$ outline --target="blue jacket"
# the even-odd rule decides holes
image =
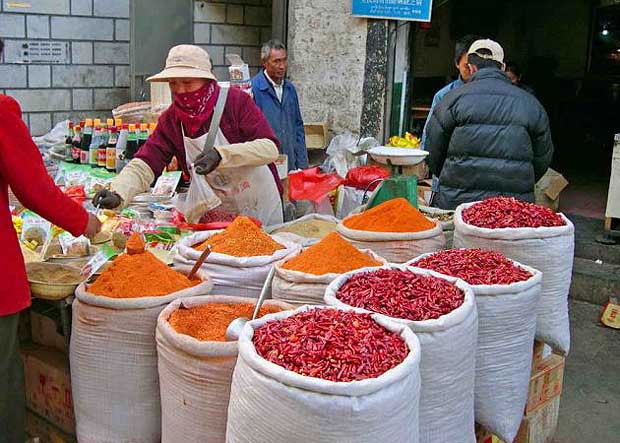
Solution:
[[[282,153],[288,155],[288,170],[303,169],[308,167],[308,158],[306,146],[303,120],[301,115],[298,98],[295,88],[290,81],[284,79],[282,104],[278,99],[272,85],[266,77],[262,69],[252,80],[252,91],[256,104],[262,111],[273,130],[280,143]]]

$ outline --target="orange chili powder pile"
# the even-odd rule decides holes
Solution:
[[[126,249],[128,254],[139,254],[145,252],[145,244],[140,235],[135,231],[130,237],[126,243]]]
[[[348,228],[362,231],[381,232],[417,232],[429,230],[437,225],[427,218],[404,198],[397,198],[385,202],[360,214],[351,216],[345,219],[342,223]]]
[[[289,260],[282,266],[283,268],[317,275],[321,275],[329,273],[335,273],[340,274],[364,267],[381,266],[382,263],[373,259],[359,250],[336,233],[331,233],[324,238],[319,242],[305,250],[299,255]]]
[[[209,244],[213,252],[239,257],[262,256],[271,256],[278,250],[286,248],[274,240],[247,217],[243,216],[238,216],[223,232],[213,235],[201,244],[193,247],[202,252]]]
[[[155,296],[162,296],[194,286],[198,282],[189,280],[186,276],[171,269],[158,259],[149,251],[139,254],[123,254],[116,258],[108,269],[100,275],[94,283],[88,288],[88,292],[100,296],[115,298],[133,298]]]
[[[242,317],[251,318],[255,307],[254,303],[231,304],[233,303],[211,303],[189,308],[182,308],[172,313],[168,321],[174,330],[178,333],[191,336],[201,341],[226,341],[226,331],[230,323],[237,318]],[[259,311],[258,317],[281,311],[281,307],[263,305]]]

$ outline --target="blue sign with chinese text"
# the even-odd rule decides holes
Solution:
[[[428,22],[431,20],[432,0],[352,0],[352,14],[355,16],[401,20]]]

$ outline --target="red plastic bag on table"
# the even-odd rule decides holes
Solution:
[[[291,200],[308,200],[317,203],[321,201],[327,194],[342,184],[344,180],[338,175],[334,173],[325,174],[320,172],[318,167],[288,174],[289,180],[289,196]]]
[[[78,203],[81,204],[86,200],[87,200],[87,196],[85,192],[85,188],[84,185],[77,185],[73,186],[69,186],[64,188],[64,194]]]
[[[344,184],[346,186],[356,188],[356,189],[373,191],[382,181],[379,181],[390,177],[390,172],[378,166],[361,166],[350,169],[346,176]]]

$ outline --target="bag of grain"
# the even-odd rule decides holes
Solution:
[[[305,306],[296,310],[269,315],[246,324],[239,340],[239,357],[234,371],[228,415],[227,441],[231,443],[245,442],[258,443],[287,443],[294,441],[309,443],[338,443],[345,442],[368,443],[380,441],[418,443],[418,406],[420,382],[419,368],[420,356],[419,342],[410,330],[378,316],[360,313],[352,310]],[[317,349],[313,350],[299,344],[310,341],[317,342]],[[297,353],[285,352],[282,346],[298,348]],[[297,340],[289,338],[291,330],[295,332]],[[322,358],[316,358],[316,354],[322,354]]]
[[[265,231],[270,234],[277,234],[285,238],[289,236],[295,236],[297,242],[304,246],[308,246],[317,242],[330,233],[335,232],[339,221],[336,217],[319,214],[308,214],[296,220],[277,225],[266,227]]]
[[[514,440],[520,426],[528,394],[530,373],[532,362],[532,346],[536,325],[536,308],[540,299],[542,275],[539,271],[508,259],[496,252],[474,249],[454,249],[421,256],[413,260],[409,265],[435,271],[442,274],[462,279],[469,284],[474,293],[478,314],[478,335],[476,355],[476,373],[474,407],[476,421],[504,441],[509,442]]]
[[[571,283],[574,252],[574,225],[562,214],[557,214],[549,209],[511,198],[499,197],[479,202],[461,205],[456,210],[455,221],[454,248],[478,248],[496,251],[515,261],[532,267],[542,272],[542,294],[537,310],[536,338],[548,344],[556,351],[564,355],[568,354],[570,347],[570,334],[568,308],[568,297]]]
[[[477,312],[472,291],[463,281],[427,270],[398,265],[388,265],[383,267],[362,269],[345,274],[331,283],[325,294],[326,305],[340,307],[353,307],[376,313],[389,320],[411,329],[420,341],[422,355],[420,364],[421,386],[419,413],[419,434],[421,443],[452,442],[474,443],[474,397],[475,357],[477,330]]]

